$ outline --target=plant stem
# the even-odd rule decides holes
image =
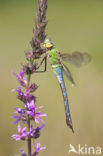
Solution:
[[[28,145],[28,156],[31,156],[31,139],[30,137],[27,141]],[[30,129],[30,120],[29,118],[27,122],[28,130],[29,132]]]
[[[31,156],[31,139],[30,137],[27,141],[28,147],[28,156]],[[31,75],[29,73],[27,80],[27,89],[29,89],[30,79]],[[29,116],[27,122],[28,131],[30,131],[30,121]]]
[[[25,88],[29,89],[30,80],[31,74],[28,74],[27,81],[27,87]]]

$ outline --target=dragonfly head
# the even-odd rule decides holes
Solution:
[[[45,48],[50,49],[55,46],[54,45],[54,44],[49,38],[45,40],[43,46]]]

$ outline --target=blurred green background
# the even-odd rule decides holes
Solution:
[[[70,83],[65,79],[68,94],[70,103],[71,114],[75,132],[76,133],[72,134],[71,130],[67,127],[65,122],[64,105],[62,95],[57,80],[53,73],[49,64],[47,72],[42,74],[35,74],[32,79],[32,82],[34,82],[40,86],[35,93],[37,97],[37,105],[45,105],[42,111],[48,114],[48,116],[45,120],[46,124],[45,128],[42,130],[42,134],[40,138],[35,141],[40,141],[42,145],[47,147],[47,150],[41,152],[39,155],[46,156],[67,156],[69,155],[74,156],[74,154],[68,154],[69,144],[75,145],[76,149],[78,144],[92,146],[96,147],[97,146],[103,147],[103,77],[103,0],[63,0],[49,0],[48,15],[48,20],[47,33],[52,39],[55,42],[58,49],[63,52],[70,52],[74,50],[78,50],[82,52],[88,52],[92,57],[92,62],[86,66],[81,67],[76,69],[68,64],[70,68],[77,85],[73,89]],[[22,146],[26,151],[26,143],[22,142],[17,142],[11,139],[11,135],[17,132],[15,124],[13,127],[13,121],[11,117],[13,113],[13,108],[18,105],[19,107],[21,106],[20,102],[16,98],[16,93],[11,93],[10,90],[17,87],[18,84],[15,78],[12,74],[12,70],[17,72],[21,69],[21,64],[25,62],[24,55],[24,51],[30,48],[29,42],[32,36],[32,29],[34,24],[34,20],[37,2],[36,0],[0,0],[0,156],[16,156],[17,152],[18,154]]]

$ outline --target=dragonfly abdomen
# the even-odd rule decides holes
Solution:
[[[69,105],[67,94],[65,85],[63,77],[63,72],[62,74],[63,70],[62,72],[62,67],[58,67],[54,69],[55,73],[61,88],[64,101],[65,110],[66,114],[66,122],[67,124],[72,130],[74,133],[73,129],[72,122],[70,114]]]

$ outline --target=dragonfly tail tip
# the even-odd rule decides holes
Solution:
[[[72,126],[72,131],[74,134],[74,130]]]
[[[70,122],[67,118],[66,121],[68,127],[69,125],[69,127],[72,131],[74,134],[74,128],[73,130],[72,122]]]

